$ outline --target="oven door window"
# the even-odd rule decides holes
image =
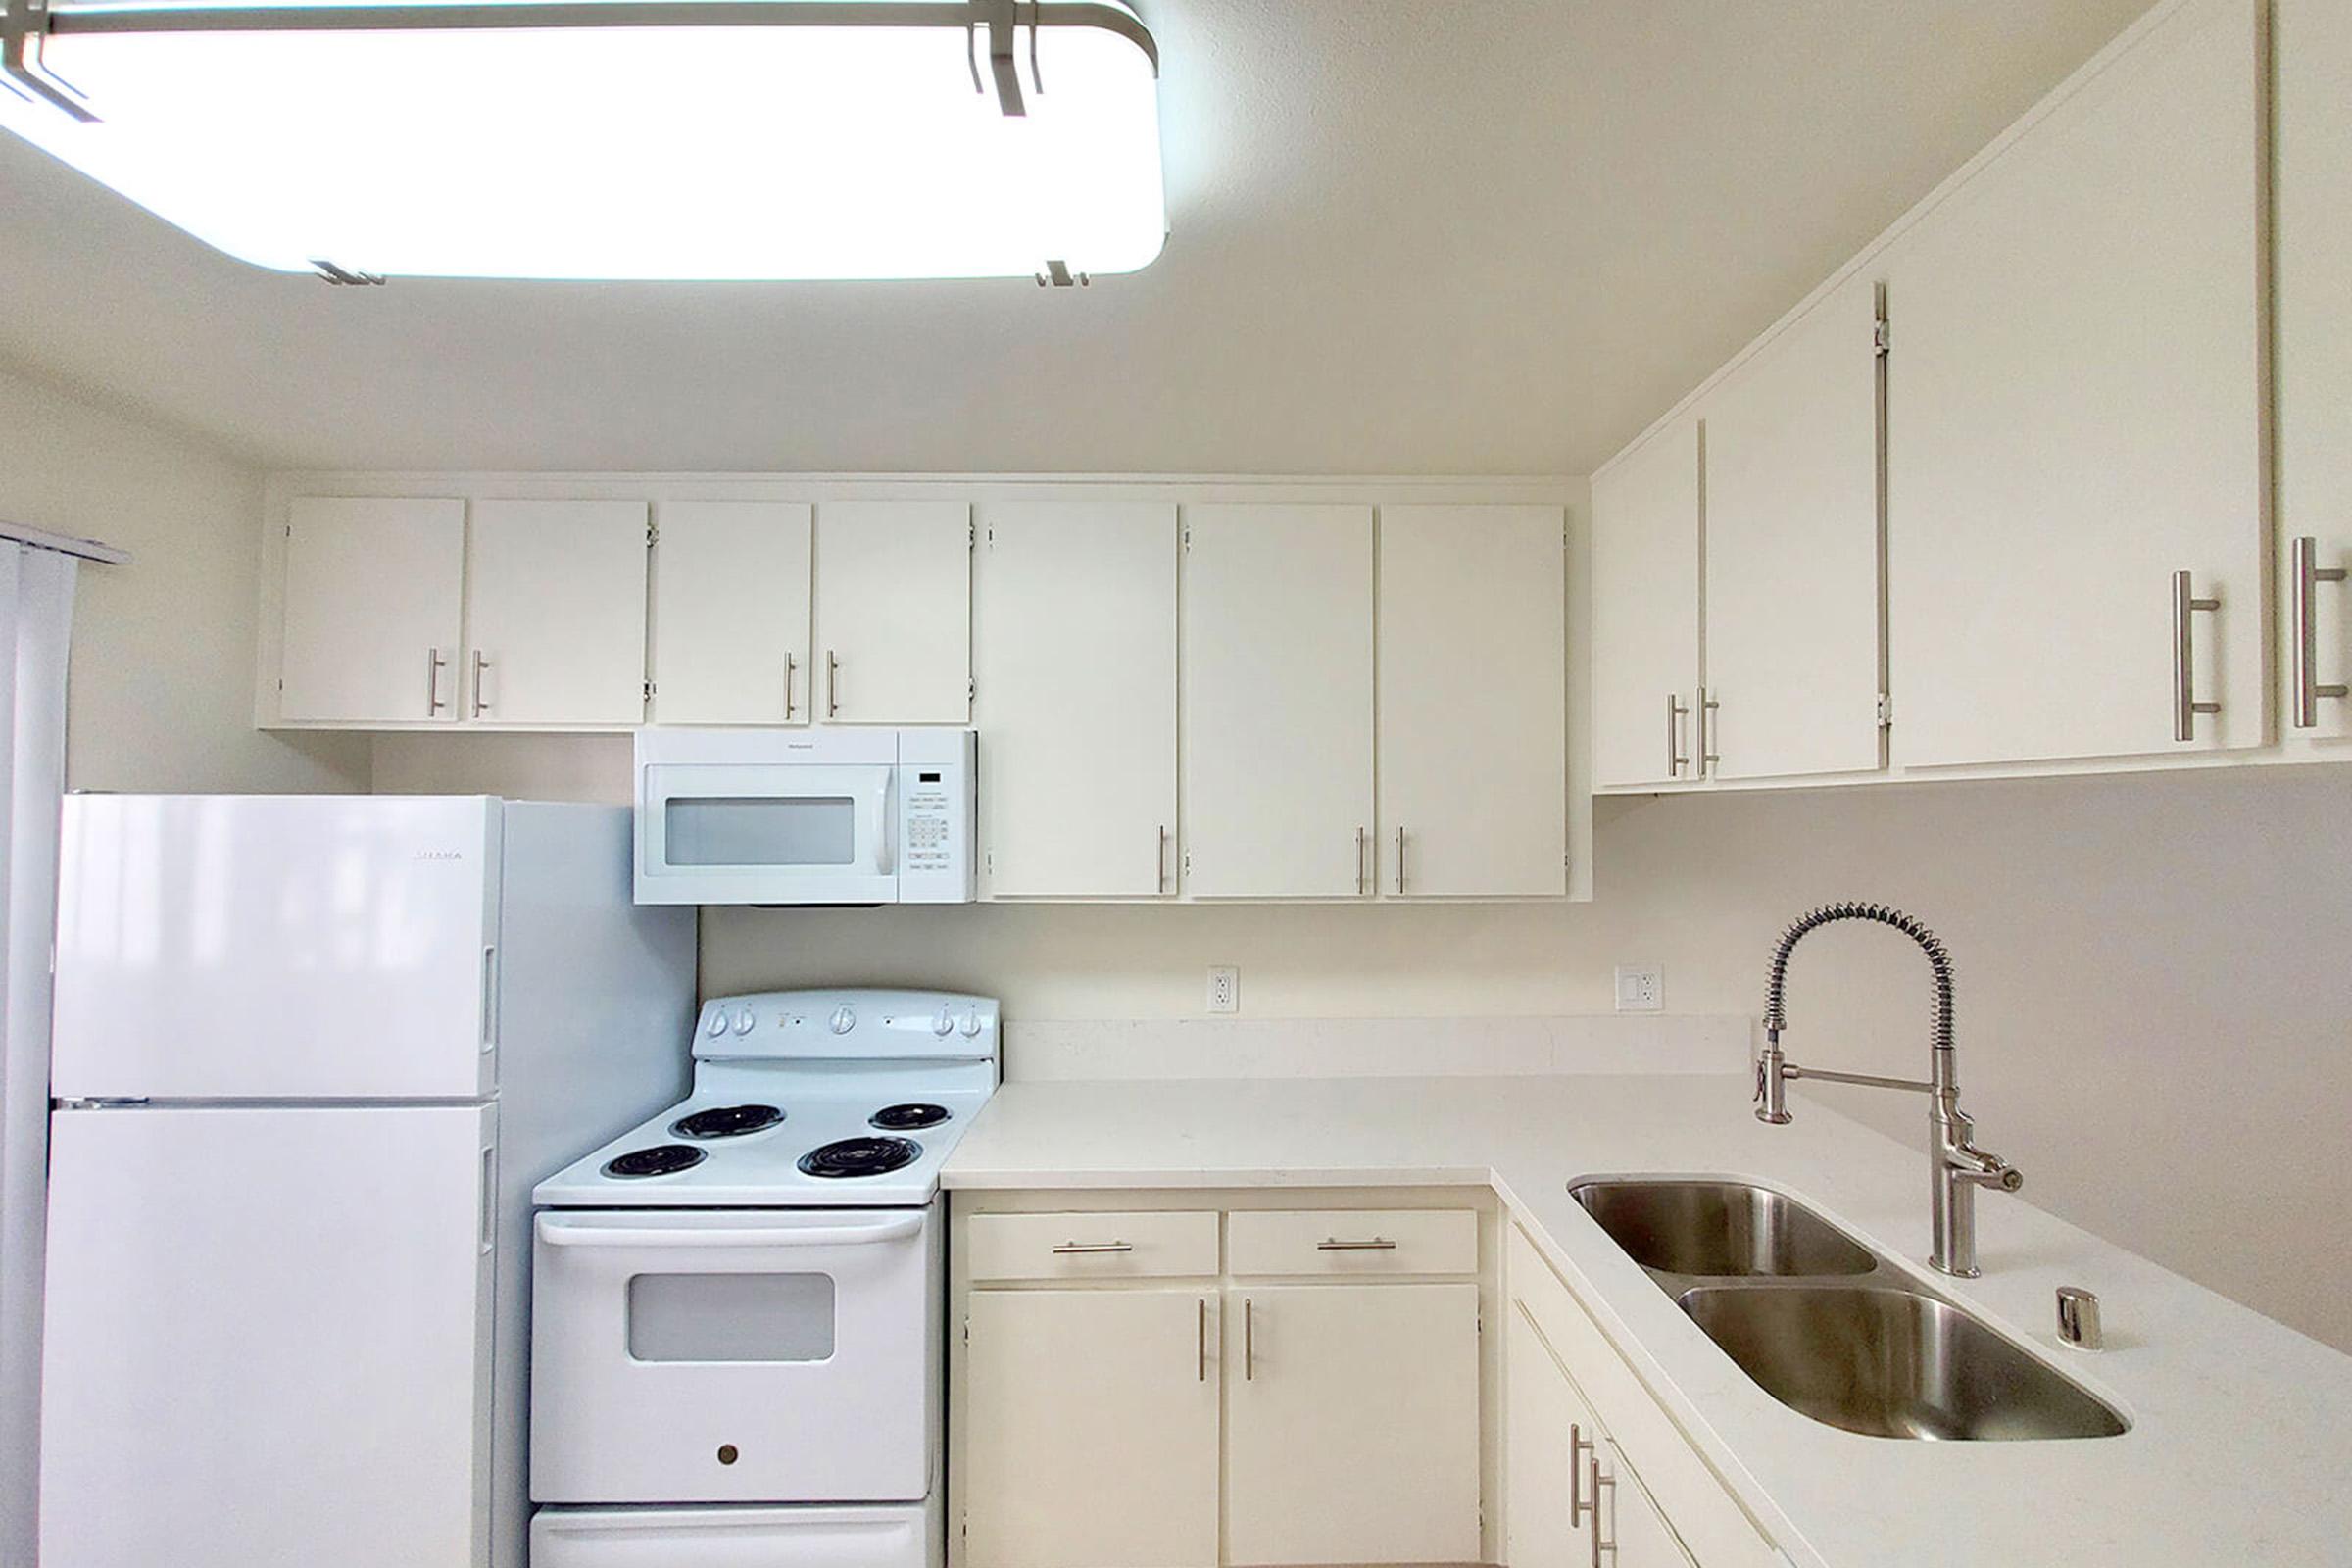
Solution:
[[[660,1274],[632,1275],[627,1286],[627,1337],[630,1356],[639,1362],[817,1362],[833,1357],[836,1340],[836,1292],[833,1277],[820,1273]]]
[[[682,867],[849,867],[858,861],[858,803],[848,795],[783,798],[765,797],[686,797],[669,799],[663,808],[667,863]]]

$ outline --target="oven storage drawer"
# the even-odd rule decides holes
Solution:
[[[1073,1280],[1214,1276],[1219,1272],[1218,1213],[1212,1212],[1090,1212],[978,1215],[967,1220],[965,1236],[970,1252],[970,1276],[974,1281]]]
[[[1478,1219],[1472,1210],[1305,1211],[1236,1211],[1228,1219],[1230,1272],[1237,1277],[1302,1276],[1469,1275],[1478,1272]]]
[[[529,1568],[930,1568],[940,1528],[935,1505],[917,1503],[876,1507],[791,1506],[763,1507],[732,1506],[542,1509],[532,1518]]]
[[[920,1209],[541,1212],[535,1226],[530,1494],[538,1502],[880,1502],[919,1500],[927,1494],[941,1428],[941,1340],[936,1305],[944,1288],[942,1227],[936,1206]]]

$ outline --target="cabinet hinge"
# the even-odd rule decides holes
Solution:
[[[1877,723],[1880,728],[1889,728],[1893,721],[1891,694],[1884,692],[1878,695],[1876,708]]]
[[[649,548],[658,544],[659,532],[657,523],[649,520],[646,530],[646,541]]]
[[[968,1346],[970,1339],[970,1321],[968,1316],[963,1319],[961,1331],[963,1343]]]
[[[643,696],[645,701],[649,702],[654,698],[656,691],[656,684],[649,679],[643,682]]]
[[[1192,549],[1193,535],[1191,527],[1187,526],[1182,531],[1182,545],[1184,550],[1188,552]]]
[[[976,547],[978,540],[977,526],[975,521],[967,519],[967,548]]]
[[[967,703],[976,701],[976,678],[967,678]]]
[[[993,876],[994,863],[993,857],[993,849],[984,853],[984,868]],[[968,1322],[966,1328],[966,1336],[968,1341]]]
[[[1874,330],[1874,352],[1879,357],[1887,357],[1890,351],[1890,325],[1886,316],[1881,315],[1876,320]]]

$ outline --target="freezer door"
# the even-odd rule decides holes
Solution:
[[[487,1561],[491,1225],[486,1184],[494,1169],[493,1112],[485,1107],[348,1107],[336,1108],[107,1108],[61,1111],[53,1118],[39,1526],[43,1568],[254,1568],[255,1564],[330,1563],[342,1568],[481,1565]]]
[[[144,796],[71,796],[65,806],[55,997],[53,1092],[67,1098],[232,1099],[408,1099],[479,1097],[495,1089],[500,802],[484,798]]]

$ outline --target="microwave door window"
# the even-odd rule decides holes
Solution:
[[[835,1352],[836,1294],[834,1278],[820,1273],[754,1274],[646,1274],[633,1277],[628,1284],[628,1337],[630,1357],[641,1362],[817,1362],[829,1360]]]
[[[673,798],[665,803],[663,829],[666,861],[677,867],[847,867],[857,860],[858,808],[852,796]]]

